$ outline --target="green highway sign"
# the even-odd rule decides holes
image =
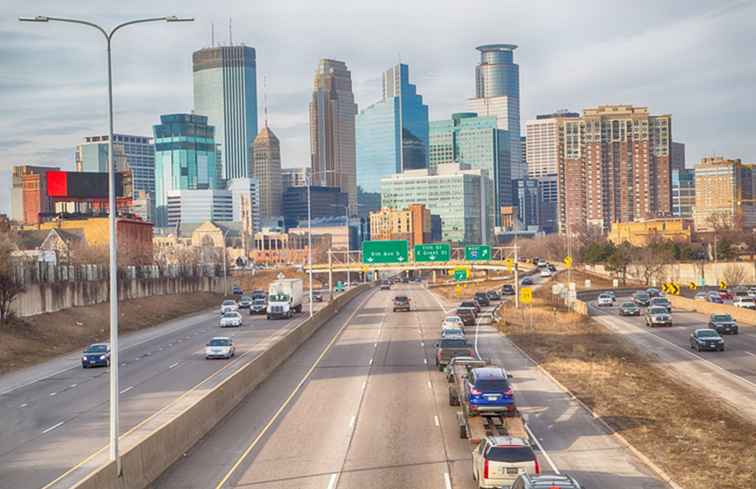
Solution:
[[[362,249],[363,263],[368,264],[391,263],[404,263],[408,262],[408,242],[405,240],[384,240],[382,241],[364,241],[362,244]]]
[[[464,281],[467,280],[467,271],[463,269],[461,270],[455,270],[454,275],[454,280],[458,282]]]
[[[430,244],[416,244],[414,247],[414,256],[415,262],[426,262],[449,261],[451,256],[451,246],[447,243],[434,243]]]
[[[486,245],[467,245],[464,250],[465,260],[475,261],[478,260],[491,260],[491,250],[490,246]]]

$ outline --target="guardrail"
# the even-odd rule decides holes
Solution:
[[[738,323],[752,326],[756,326],[756,310],[752,310],[736,307],[730,304],[720,304],[686,298],[678,296],[668,295],[668,298],[673,307],[692,311],[704,314],[730,314]]]
[[[185,399],[185,405],[175,405],[162,419],[158,418],[120,440],[124,450],[122,457],[122,476],[117,478],[115,462],[108,462],[96,468],[87,476],[73,485],[73,489],[143,489],[153,482],[196,443],[209,432],[235,407],[260,384],[270,376],[274,370],[286,360],[324,324],[335,316],[342,307],[363,291],[374,285],[363,284],[348,291],[293,329],[249,363],[242,367],[198,399]]]

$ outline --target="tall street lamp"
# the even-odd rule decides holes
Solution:
[[[345,224],[346,228],[345,243],[346,254],[347,276],[347,288],[351,287],[349,266],[350,264],[350,236],[349,211],[349,205],[330,204],[330,207],[336,207],[334,208],[344,209],[345,213]]]
[[[311,223],[312,219],[311,204],[311,195],[312,177],[315,175],[324,175],[330,173],[337,173],[333,170],[325,170],[318,172],[305,173],[305,178],[307,189],[307,200],[308,222],[308,264],[309,272],[308,276],[309,296],[309,316],[313,317],[313,283],[312,260],[312,230]]]
[[[118,303],[117,270],[116,211],[115,182],[115,170],[113,164],[113,135],[114,131],[113,114],[111,42],[115,33],[124,27],[135,24],[163,21],[168,22],[191,22],[194,18],[181,18],[173,16],[139,19],[122,23],[116,26],[109,32],[97,24],[83,20],[42,16],[34,17],[19,17],[20,22],[61,22],[78,24],[87,26],[97,29],[106,39],[107,55],[108,81],[108,106],[109,126],[108,149],[109,197],[109,273],[110,333],[111,355],[110,378],[110,459],[116,462],[117,475],[121,475],[121,461],[118,449],[119,421],[119,394],[118,377],[119,373],[118,336]]]

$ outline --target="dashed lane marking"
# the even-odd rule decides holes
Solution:
[[[46,434],[50,432],[63,425],[65,423],[62,421],[42,431],[43,434]]]

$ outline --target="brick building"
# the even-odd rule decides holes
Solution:
[[[419,244],[431,242],[432,226],[430,210],[422,204],[411,204],[405,209],[399,209],[383,208],[378,211],[370,213],[370,231],[372,240],[407,240],[410,247]]]

